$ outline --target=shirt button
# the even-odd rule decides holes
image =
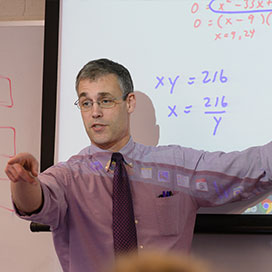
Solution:
[[[139,248],[142,249],[145,247],[142,245],[140,245]]]
[[[136,218],[135,220],[135,224],[138,224],[138,220]]]

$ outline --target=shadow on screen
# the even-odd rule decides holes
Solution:
[[[136,107],[135,111],[131,114],[131,134],[134,141],[145,145],[154,146],[158,145],[160,134],[160,129],[158,124],[156,124],[156,120],[155,109],[151,100],[147,95],[139,91],[135,91],[136,101]]]

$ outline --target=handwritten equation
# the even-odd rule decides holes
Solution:
[[[162,91],[167,90],[167,92],[170,96],[177,92],[178,85],[183,84],[191,86],[196,83],[204,85],[211,84],[226,84],[230,79],[225,75],[224,69],[220,69],[215,71],[210,71],[206,70],[202,71],[196,75],[194,75],[187,77],[181,75],[177,75],[173,77],[161,76],[156,76],[155,79],[156,81],[154,89]],[[208,116],[212,116],[214,122],[214,128],[211,135],[215,136],[217,132],[219,125],[222,120],[222,116],[226,114],[228,105],[227,98],[223,95],[221,96],[207,96],[203,97],[203,111],[204,115]],[[179,118],[182,111],[182,117],[188,116],[194,111],[195,105],[191,104],[186,105],[184,108],[180,109],[181,106],[174,103],[168,106],[168,118]],[[195,108],[199,108],[198,104]]]
[[[225,84],[228,80],[224,73],[224,69],[221,69],[217,71],[212,71],[204,70],[199,73],[200,74],[190,76],[186,78],[184,78],[186,84],[190,85],[194,85],[195,83],[206,84],[220,83]],[[156,89],[169,85],[169,88],[170,94],[173,94],[175,86],[182,80],[183,80],[183,76],[181,75],[175,75],[177,76],[167,78],[164,76],[156,76],[156,80],[157,82],[155,88]]]
[[[257,26],[271,27],[272,21],[272,1],[270,0],[263,1],[257,0],[211,0],[204,8],[197,2],[192,3],[191,13],[194,17],[193,28],[198,29],[204,26],[215,29],[214,40],[219,40],[228,39],[232,40],[253,39],[255,36]],[[202,10],[205,9],[210,17],[206,18]],[[199,16],[201,12],[204,16]],[[204,0],[201,4],[203,5]]]
[[[204,110],[204,114],[212,116],[215,122],[215,126],[212,134],[215,136],[219,125],[222,120],[222,115],[226,113],[226,107],[229,105],[227,104],[225,96],[221,96],[223,97],[204,97],[203,100]],[[178,117],[177,110],[177,105],[175,104],[176,105],[167,106],[170,111],[168,115],[169,119],[171,117]],[[183,111],[184,115],[189,115],[193,110],[193,105],[191,104],[186,106],[185,107]]]

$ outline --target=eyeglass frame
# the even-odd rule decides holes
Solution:
[[[116,104],[120,104],[115,101],[118,100],[122,99],[124,102],[128,95],[128,93],[124,98],[124,95],[120,96],[121,97],[111,98],[101,98],[101,100],[105,99],[106,100],[112,100],[113,104],[112,106],[108,107],[104,107],[102,106],[101,108],[101,101],[92,101],[90,108],[86,109],[82,109],[79,104],[79,100],[80,98],[77,99],[74,103],[75,107],[76,105],[77,107],[80,111],[86,112],[92,109],[95,102],[96,103],[97,103],[100,108],[103,109],[109,109],[115,107]]]

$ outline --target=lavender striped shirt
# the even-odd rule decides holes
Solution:
[[[139,250],[152,249],[190,251],[196,214],[198,207],[217,206],[237,200],[247,199],[271,188],[272,150],[272,143],[259,147],[253,147],[241,152],[205,152],[177,146],[148,147],[134,142],[131,138],[127,145],[120,150],[126,161],[131,167],[127,167],[131,185]],[[50,225],[57,254],[65,272],[99,272],[106,264],[110,264],[114,259],[112,229],[112,181],[113,173],[105,169],[112,153],[93,146],[89,146],[66,162],[57,164],[39,175],[44,195],[44,202],[41,212],[28,216],[21,216],[22,218]],[[170,191],[174,195],[167,197],[159,197],[165,191]]]

